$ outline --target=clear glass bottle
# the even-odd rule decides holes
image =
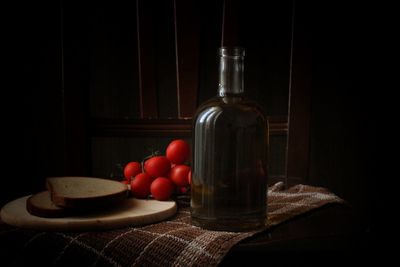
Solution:
[[[220,58],[218,95],[200,106],[193,117],[192,141],[193,145],[191,199],[191,214],[192,224],[211,230],[244,231],[256,229],[264,227],[266,219],[267,168],[268,134],[268,122],[261,108],[254,102],[247,99],[244,95],[244,49],[239,47],[223,47],[219,49]]]

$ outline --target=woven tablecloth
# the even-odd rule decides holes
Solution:
[[[189,198],[181,195],[177,200],[179,208],[177,214],[168,220],[158,223],[137,227],[130,227],[106,231],[88,232],[46,232],[17,228],[0,223],[0,258],[2,262],[12,266],[76,266],[200,266],[217,266],[233,246],[242,240],[260,232],[232,232],[212,231],[201,229],[190,224]],[[296,185],[284,191],[283,183],[279,182],[268,189],[268,209],[267,228],[276,225],[329,203],[343,203],[342,199],[323,188],[304,185]]]

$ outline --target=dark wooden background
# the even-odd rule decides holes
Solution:
[[[118,178],[121,174],[121,166],[130,160],[140,160],[152,150],[164,150],[167,143],[177,137],[190,140],[190,118],[198,104],[216,94],[218,65],[217,49],[222,45],[240,45],[246,48],[245,71],[245,86],[249,97],[258,101],[264,108],[271,122],[270,173],[273,180],[286,180],[290,183],[306,183],[327,187],[351,203],[364,222],[365,229],[374,228],[371,210],[374,206],[372,177],[376,167],[373,160],[375,145],[376,118],[370,105],[372,95],[366,90],[367,46],[369,40],[366,17],[361,6],[331,1],[310,4],[297,1],[260,1],[220,0],[216,1],[150,0],[73,3],[61,0],[50,3],[33,3],[16,7],[10,22],[9,53],[16,66],[12,71],[18,75],[3,102],[12,108],[2,108],[5,133],[3,153],[6,157],[4,173],[1,177],[1,204],[20,196],[44,189],[44,177],[59,175],[88,175]]]

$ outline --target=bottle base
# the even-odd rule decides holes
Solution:
[[[191,216],[191,224],[208,230],[223,231],[237,232],[254,231],[261,230],[266,228],[266,219],[259,220],[261,219],[250,219],[246,220],[236,219],[228,219],[224,218],[220,219],[204,219]]]

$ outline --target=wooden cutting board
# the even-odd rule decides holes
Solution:
[[[141,199],[129,198],[114,209],[83,216],[56,218],[46,218],[34,216],[27,212],[26,207],[26,201],[29,195],[10,202],[3,207],[0,214],[2,221],[8,224],[19,227],[47,231],[82,231],[101,230],[119,228],[129,226],[136,226],[158,222],[168,218],[175,214],[177,210],[177,206],[175,201],[142,200]]]

